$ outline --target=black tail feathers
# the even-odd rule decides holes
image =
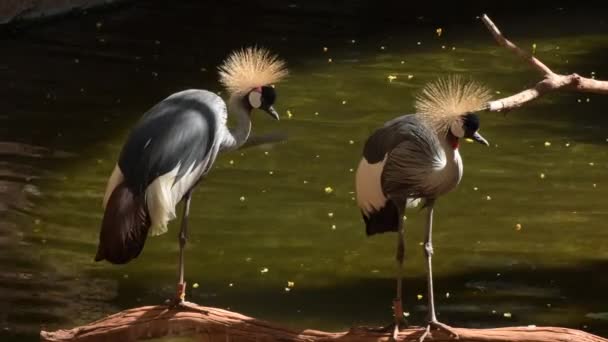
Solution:
[[[390,232],[397,232],[400,218],[399,215],[399,211],[393,201],[388,200],[383,208],[366,216],[364,212],[362,215],[366,225],[366,232],[368,236],[381,233]]]
[[[136,196],[124,183],[120,183],[112,193],[105,209],[99,239],[99,244],[95,260],[96,261],[106,260],[114,264],[124,264],[137,257],[141,252],[146,240],[151,222],[146,208],[144,196]]]

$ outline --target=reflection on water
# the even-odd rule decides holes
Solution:
[[[489,84],[499,97],[533,84],[538,78],[527,66],[497,46],[476,20],[443,25],[440,38],[433,23],[418,18],[404,28],[371,34],[350,34],[346,29],[325,37],[314,24],[298,26],[310,19],[296,8],[291,24],[268,13],[260,26],[249,30],[227,29],[224,22],[190,22],[198,5],[187,5],[163,13],[155,4],[131,6],[113,13],[97,13],[7,35],[0,67],[6,108],[0,115],[4,139],[47,151],[33,156],[3,151],[3,186],[2,227],[0,231],[0,329],[6,337],[35,339],[40,325],[56,328],[77,325],[128,307],[161,302],[174,293],[177,254],[176,223],[166,235],[149,240],[140,258],[126,266],[93,263],[101,214],[100,204],[106,181],[130,126],[153,104],[173,92],[191,87],[218,90],[214,68],[227,51],[241,45],[259,41],[288,59],[292,76],[277,88],[283,121],[276,123],[259,114],[253,119],[256,132],[284,130],[290,138],[288,142],[224,155],[194,196],[185,276],[190,285],[189,298],[201,304],[227,308],[294,327],[342,329],[355,324],[380,324],[389,321],[394,288],[393,235],[366,238],[353,197],[353,175],[364,139],[377,126],[394,116],[412,111],[413,93],[428,81],[447,73],[464,73]],[[468,143],[461,147],[466,172],[459,189],[437,202],[434,263],[440,319],[454,325],[481,327],[530,324],[567,326],[607,334],[604,293],[608,285],[608,230],[604,229],[607,167],[606,97],[577,94],[555,94],[507,115],[484,113],[480,129],[493,145],[488,149]],[[537,43],[536,54],[557,70],[606,78],[606,25],[592,15],[577,15],[571,20],[584,22],[579,31],[543,33],[528,39],[516,27],[523,18],[494,19],[524,47]],[[425,293],[421,215],[415,210],[408,213],[405,303],[412,324],[421,324],[425,314]],[[551,12],[533,21],[552,23],[562,14]]]

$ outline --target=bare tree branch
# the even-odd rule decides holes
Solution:
[[[503,36],[501,32],[488,16],[484,14],[481,19],[491,33],[499,44],[512,51],[525,60],[534,68],[540,72],[544,78],[532,88],[527,89],[508,97],[497,100],[491,101],[487,105],[488,111],[500,111],[507,110],[519,107],[526,103],[536,99],[551,91],[562,89],[576,92],[595,93],[608,95],[608,81],[602,81],[583,77],[577,74],[563,75],[555,73],[547,66],[531,54],[523,50]]]

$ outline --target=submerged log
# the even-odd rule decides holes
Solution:
[[[195,339],[208,342],[218,341],[227,342],[291,341],[296,342],[311,341],[374,342],[389,341],[391,334],[377,332],[365,327],[354,328],[344,332],[326,332],[308,329],[299,331],[283,327],[279,325],[218,308],[205,307],[190,303],[188,307],[171,309],[165,305],[140,307],[126,310],[86,325],[67,330],[59,330],[51,332],[41,331],[41,341],[56,342],[89,342],[112,341],[128,342],[168,336],[191,336]],[[589,342],[608,342],[607,339],[577,330],[553,327],[534,327],[530,326],[489,329],[477,329],[455,328],[461,342],[483,341],[488,342],[543,342],[566,341]],[[425,330],[419,327],[404,329],[399,335],[398,341],[417,340]],[[437,330],[425,341],[454,341],[454,339]]]

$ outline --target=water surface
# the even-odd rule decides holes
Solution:
[[[200,304],[221,307],[298,328],[343,329],[358,324],[382,324],[390,321],[395,269],[394,258],[395,235],[367,237],[353,198],[354,173],[366,137],[386,120],[413,111],[413,96],[425,83],[445,74],[466,74],[489,85],[499,98],[534,84],[539,78],[529,67],[496,44],[474,16],[454,22],[408,14],[403,26],[348,31],[351,17],[312,16],[304,5],[270,10],[249,29],[217,19],[202,22],[192,20],[200,6],[187,3],[166,11],[154,3],[133,5],[111,12],[98,12],[5,34],[0,65],[4,109],[0,113],[3,140],[41,147],[33,153],[9,151],[2,154],[6,173],[2,180],[19,186],[4,203],[0,258],[0,333],[16,340],[35,339],[41,325],[49,329],[72,327],[129,307],[159,303],[175,292],[178,221],[173,221],[168,234],[149,239],[140,258],[123,267],[94,262],[104,186],[131,126],[147,109],[171,93],[192,87],[219,91],[214,68],[230,49],[255,42],[269,47],[288,59],[291,76],[277,87],[282,120],[277,123],[261,112],[254,115],[254,132],[286,131],[288,142],[221,155],[213,171],[194,194],[186,268],[189,291],[189,299]],[[608,98],[595,95],[556,93],[509,114],[483,113],[480,132],[493,144],[490,148],[465,142],[461,148],[465,173],[459,189],[437,201],[434,233],[436,294],[440,320],[455,326],[558,325],[607,334],[608,240],[606,198],[608,194],[608,122],[605,111]],[[608,40],[606,22],[590,9],[583,13],[566,8],[526,17],[507,15],[494,18],[525,49],[536,43],[536,55],[559,72],[608,78],[606,64]],[[405,304],[412,324],[423,324],[425,313],[425,276],[422,248],[423,216],[417,209],[407,212]],[[574,28],[556,25],[570,11]],[[335,23],[327,33],[321,28],[328,23]],[[215,11],[234,10],[227,5]]]

